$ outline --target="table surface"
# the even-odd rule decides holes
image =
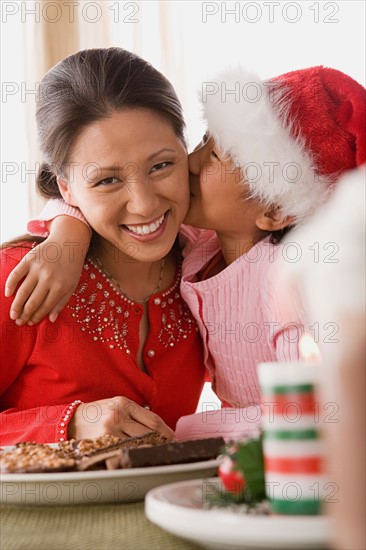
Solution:
[[[171,535],[153,524],[146,517],[144,513],[144,502],[124,504],[79,505],[67,506],[21,506],[9,505],[1,506],[0,541],[0,550],[11,550],[20,549],[31,550],[52,549],[75,550],[108,550],[112,549],[155,550],[198,550],[197,546]]]

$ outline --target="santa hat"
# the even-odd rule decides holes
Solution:
[[[365,135],[366,113],[366,90],[353,79],[337,70],[319,66],[291,72],[265,81],[239,67],[222,72],[209,82],[205,82],[202,89],[202,102],[209,131],[221,149],[226,152],[241,169],[253,196],[268,204],[281,206],[285,214],[294,216],[297,224],[311,214],[322,204],[342,173],[365,162],[366,150]]]

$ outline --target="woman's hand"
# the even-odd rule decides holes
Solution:
[[[91,236],[89,227],[79,220],[66,216],[59,216],[52,221],[50,236],[42,243],[30,251],[10,274],[6,282],[5,295],[11,296],[19,282],[24,279],[17,292],[10,311],[10,317],[18,325],[39,323],[48,313],[50,321],[54,322],[61,310],[65,307],[78,284]]]
[[[174,439],[174,433],[164,422],[159,416],[125,397],[117,396],[116,397],[87,403],[80,404],[77,408],[68,426],[68,438],[82,439],[85,438],[94,438],[108,434],[123,437],[129,436],[134,437],[150,431],[154,431],[171,439]]]

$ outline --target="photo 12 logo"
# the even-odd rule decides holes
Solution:
[[[114,23],[138,23],[139,19],[136,17],[140,8],[137,2],[128,2],[116,1],[112,4],[102,1],[46,1],[27,1],[7,1],[1,2],[1,19],[2,23],[6,23],[15,18],[22,23],[26,23],[32,21],[36,23],[44,22],[49,23],[57,23],[62,19],[68,23],[77,24],[79,18],[85,22],[91,24],[98,23],[107,12],[107,7]]]
[[[338,23],[339,19],[336,17],[340,10],[339,4],[335,2],[257,2],[242,2],[202,2],[201,15],[201,19],[203,23],[217,22],[226,23],[256,23],[260,22],[273,23],[277,21],[283,21],[290,24],[298,23],[302,19],[310,16],[310,20],[314,23]]]

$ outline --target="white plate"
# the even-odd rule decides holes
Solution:
[[[203,480],[194,480],[176,483],[153,489],[146,495],[145,504],[145,512],[148,518],[157,525],[173,534],[191,541],[209,549],[224,549],[228,550],[251,549],[317,549],[326,548],[329,537],[329,530],[328,519],[324,516],[258,516],[236,513],[228,509],[213,509],[209,510],[203,507],[204,495],[214,492],[218,488],[220,482],[218,478]]]
[[[148,491],[163,484],[190,479],[194,479],[216,475],[219,459],[213,460],[185,464],[116,470],[31,474],[0,474],[0,502],[4,504],[40,505],[90,504],[110,502],[132,502],[142,500]]]

